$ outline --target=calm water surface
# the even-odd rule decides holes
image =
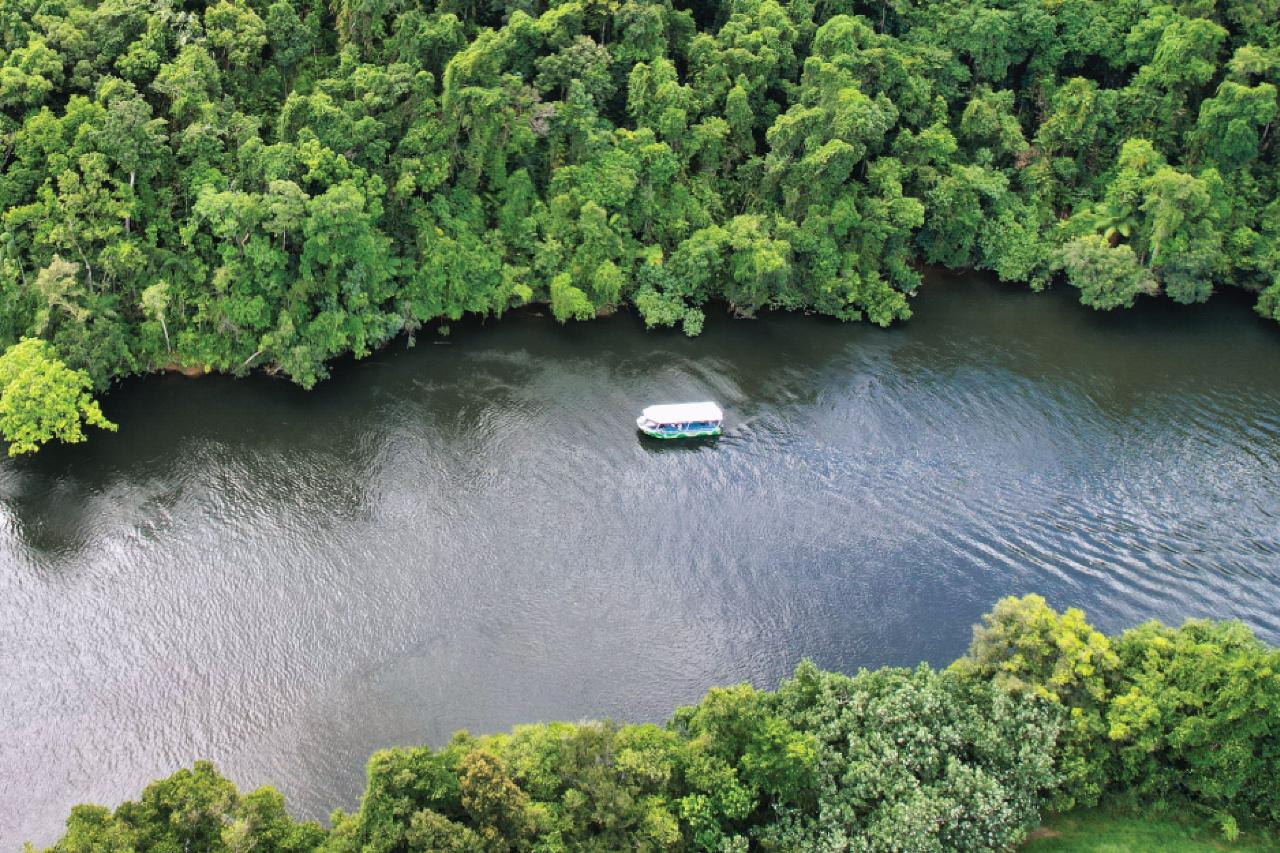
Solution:
[[[456,327],[448,345],[397,346],[368,361],[338,365],[333,379],[309,394],[278,380],[162,377],[127,383],[104,403],[121,432],[0,467],[0,847],[52,842],[73,802],[114,803],[199,756],[211,758],[243,788],[274,783],[302,817],[356,804],[368,753],[386,745],[444,741],[452,730],[494,731],[524,720],[607,716],[659,720],[712,685],[743,680],[772,687],[805,655],[833,668],[948,661],[964,648],[971,624],[1001,595],[1041,591],[1057,606],[1082,605],[1096,624],[1112,631],[1149,617],[1239,616],[1273,643],[1280,637],[1280,334],[1228,297],[1192,310],[1153,304],[1117,317],[1089,313],[1063,292],[1037,296],[977,279],[938,278],[922,291],[913,320],[891,331],[788,315],[747,323],[713,318],[700,339],[644,331],[632,316],[565,328],[531,315]],[[647,403],[714,398],[728,411],[727,433],[714,443],[674,446],[640,439],[632,419]]]

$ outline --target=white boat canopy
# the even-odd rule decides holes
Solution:
[[[642,412],[642,417],[657,424],[667,424],[701,422],[721,422],[723,418],[723,412],[715,402],[697,402],[691,403],[655,405],[645,408]]]

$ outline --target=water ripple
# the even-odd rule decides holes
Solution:
[[[487,731],[542,717],[659,719],[717,682],[773,684],[806,655],[831,668],[948,661],[964,647],[970,626],[999,595],[1042,592],[1057,606],[1082,605],[1096,624],[1112,632],[1148,618],[1240,617],[1271,642],[1280,641],[1280,338],[1238,305],[1212,305],[1139,323],[1113,318],[1102,324],[1057,293],[1027,300],[980,282],[935,281],[908,326],[890,331],[793,316],[736,324],[712,317],[701,339],[644,331],[633,317],[564,328],[530,315],[488,326],[457,324],[449,347],[391,348],[370,362],[336,368],[334,379],[308,395],[277,381],[157,378],[127,385],[106,400],[121,433],[0,467],[0,770],[0,778],[32,780],[0,791],[0,846],[51,842],[72,802],[118,800],[195,757],[213,757],[240,785],[278,784],[299,816],[354,804],[368,752],[391,743],[442,742],[456,727]],[[724,436],[682,445],[642,440],[630,428],[635,411],[652,401],[717,398],[729,414]]]

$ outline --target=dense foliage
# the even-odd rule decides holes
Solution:
[[[43,340],[26,338],[0,355],[0,432],[7,437],[10,456],[35,451],[41,444],[55,438],[67,443],[84,441],[83,425],[87,424],[111,430],[117,429],[102,413],[98,404],[89,394],[90,381],[84,371],[70,369],[52,353],[50,345]]]
[[[1231,835],[1240,819],[1280,823],[1280,651],[1264,646],[1240,623],[1190,622],[1176,630],[1152,622],[1110,639],[1091,629],[1077,610],[1057,615],[1037,596],[1002,601],[978,630],[969,654],[946,671],[886,669],[842,676],[805,664],[773,694],[742,686],[711,690],[699,704],[680,709],[665,726],[586,722],[520,726],[509,734],[481,737],[460,733],[440,751],[424,747],[384,750],[369,760],[366,792],[356,813],[335,812],[331,830],[289,819],[279,794],[267,788],[242,796],[206,762],[154,784],[114,812],[92,805],[74,809],[56,853],[135,851],[538,851],[1006,851],[1038,823],[1043,807],[1094,803],[1103,792],[1128,798],[1141,808],[1187,808],[1206,812]]]
[[[491,316],[532,300],[546,300],[559,320],[584,319],[629,303],[650,323],[699,331],[708,301],[721,299],[740,315],[775,306],[885,324],[907,317],[920,263],[993,270],[1001,279],[1042,285],[1061,274],[1096,308],[1114,308],[1159,291],[1180,302],[1201,302],[1219,285],[1257,292],[1259,312],[1280,320],[1280,223],[1275,125],[1280,64],[1278,0],[489,0],[5,0],[0,18],[0,348],[37,335],[101,389],[115,376],[170,366],[237,372],[266,367],[310,387],[337,353],[365,354],[394,335],[471,313]]]

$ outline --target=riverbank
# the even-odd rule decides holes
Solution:
[[[713,316],[701,337],[649,332],[631,315],[567,326],[525,315],[453,325],[449,346],[394,347],[363,361],[340,361],[331,380],[309,392],[273,378],[149,376],[122,384],[103,403],[121,431],[0,465],[0,643],[9,701],[0,705],[0,778],[32,779],[24,790],[0,791],[0,847],[50,843],[74,802],[119,803],[175,768],[209,757],[244,789],[276,783],[300,818],[358,804],[367,756],[389,744],[446,743],[454,730],[503,731],[524,720],[604,718],[659,722],[718,683],[778,684],[805,655],[829,670],[950,661],[966,647],[970,626],[999,596],[1039,589],[1055,603],[1079,603],[1109,633],[1149,618],[1240,617],[1269,642],[1279,642],[1276,505],[1280,498],[1280,352],[1273,332],[1233,300],[1099,316],[1062,292],[1035,294],[978,277],[944,279],[921,291],[913,321],[889,330],[783,313],[748,322]],[[717,399],[726,410],[726,433],[713,447],[652,449],[633,429],[638,409],[660,399]]]
[[[678,709],[663,726],[595,721],[518,725],[508,734],[475,736],[459,731],[442,748],[397,747],[372,755],[358,811],[333,813],[331,827],[291,820],[279,793],[267,787],[243,795],[207,761],[149,785],[138,799],[113,810],[83,806],[73,810],[60,849],[70,851],[112,845],[142,849],[188,849],[224,853],[259,845],[303,853],[342,853],[353,850],[737,850],[903,849],[961,853],[1007,850],[1029,838],[1028,850],[1093,850],[1110,836],[1121,850],[1150,841],[1163,850],[1196,851],[1201,828],[1167,819],[1140,823],[1096,809],[1101,796],[1128,800],[1136,811],[1213,818],[1225,839],[1248,851],[1240,826],[1280,823],[1280,695],[1280,651],[1257,641],[1241,623],[1189,622],[1176,629],[1151,622],[1108,638],[1095,630],[1078,610],[1056,613],[1035,595],[1001,600],[975,629],[968,652],[945,670],[884,668],[844,676],[805,662],[773,692],[742,685],[710,689],[699,703]],[[1076,810],[1041,826],[1047,809]]]
[[[6,434],[25,436],[20,442],[11,444],[11,453],[30,453],[53,439],[76,444],[86,439],[79,425],[83,416],[91,426],[98,403],[83,393],[89,389],[89,376],[79,370],[59,381],[70,390],[70,397],[55,399],[56,395],[46,395],[38,400],[0,402],[10,412],[5,421]],[[328,377],[331,372],[380,354],[424,344],[451,345],[454,328],[462,333],[504,323],[501,318],[472,316],[450,323],[437,323],[388,338],[360,358],[349,352],[325,361],[315,381]],[[1127,329],[1139,331],[1153,322],[1187,322],[1200,307],[1155,302],[1126,314],[1137,316],[1103,315],[1079,305],[1072,306],[1084,321],[1081,327],[1109,333]],[[220,367],[209,364],[182,364],[172,361],[152,366],[112,382],[114,387],[154,375],[176,375],[191,379],[212,376],[291,378],[281,373],[279,364],[251,365],[260,351],[241,365]],[[1280,328],[1248,310],[1249,295],[1234,290],[1218,295],[1216,304],[1228,303],[1240,312],[1245,328],[1280,340]],[[643,323],[648,335],[654,336],[655,344],[681,335],[675,329],[652,328],[635,307],[626,307],[599,312],[592,323],[622,318],[636,325]],[[721,315],[711,314],[713,324],[730,318],[746,321],[799,314],[821,323],[844,323],[812,312],[763,312],[760,317],[741,317],[730,303],[713,300],[705,308],[718,308]],[[536,319],[557,327],[562,334],[573,335],[573,330],[547,316],[546,301],[536,301],[507,311],[505,325],[521,320]],[[931,267],[923,271],[931,287],[945,287],[947,282],[965,281],[966,276]],[[46,345],[33,340],[27,343],[42,347],[47,359],[41,370],[67,372],[67,368]],[[1020,285],[999,284],[998,289],[1027,298],[1039,294]],[[1070,301],[1065,287],[1058,287],[1049,297]],[[35,385],[58,384],[54,382],[33,383],[29,381],[17,384],[23,388]],[[114,427],[109,421],[100,426]],[[698,329],[705,327],[705,316]]]
[[[924,262],[1032,284],[1067,280],[1085,304],[1112,310],[1154,297],[1199,305],[1218,287],[1251,293],[1262,316],[1280,317],[1275,219],[1277,94],[1264,61],[1277,37],[1261,18],[1200,4],[1166,13],[1163,6],[1047,5],[1003,22],[997,51],[974,45],[967,34],[989,3],[931,0],[871,19],[827,5],[709,3],[690,9],[589,3],[571,10],[485,6],[445,9],[264,6],[194,12],[183,37],[162,11],[134,9],[126,26],[95,2],[71,0],[45,15],[22,17],[5,37],[16,89],[7,98],[0,203],[6,240],[0,274],[0,339],[6,348],[36,334],[101,390],[116,378],[171,361],[238,373],[260,359],[308,388],[323,378],[332,357],[367,353],[402,330],[544,300],[557,320],[578,322],[629,304],[652,324],[698,332],[717,298],[745,315],[782,307],[888,326],[908,316]],[[1166,66],[1176,54],[1193,70],[1183,76]],[[872,50],[879,66],[849,60]]]

